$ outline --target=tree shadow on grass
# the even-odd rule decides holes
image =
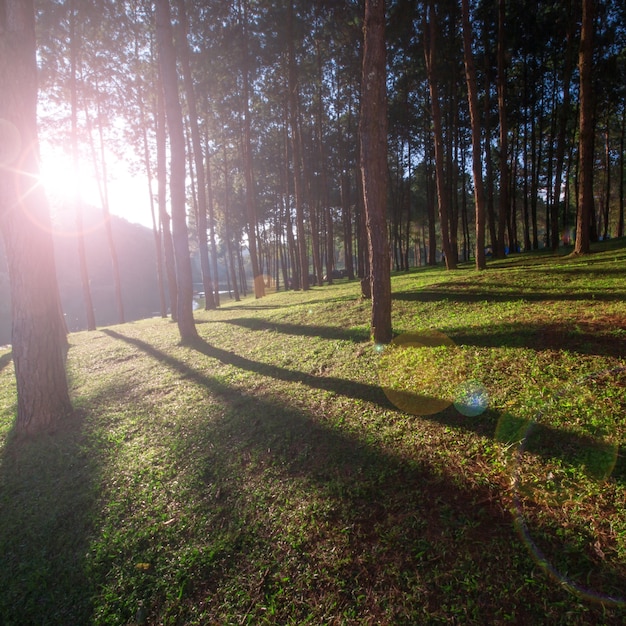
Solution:
[[[324,390],[356,399],[373,402],[385,408],[392,408],[379,386],[334,377],[316,376],[303,372],[269,364],[258,362],[212,345],[201,338],[189,346],[208,357],[215,359],[226,365],[230,365],[245,371],[249,371],[278,380],[289,382],[299,382],[313,388]],[[111,329],[102,329],[110,337],[125,341],[134,345],[158,358],[167,362],[175,369],[180,365],[188,376],[195,376],[186,365],[175,360],[141,340],[132,338],[121,334]]]
[[[523,420],[511,415],[488,411],[478,419],[466,417],[452,407],[421,418],[449,427],[474,433],[488,439],[496,439],[505,444],[514,443],[525,437],[526,451],[547,458],[558,458],[570,464],[587,464],[589,455],[599,455],[607,448],[598,439],[544,425],[531,420]],[[269,364],[261,363],[211,345],[202,338],[189,346],[208,357],[243,370],[286,382],[299,382],[312,388],[325,390],[353,399],[372,403],[386,410],[397,411],[380,386],[333,377],[317,376]],[[140,339],[129,337],[111,329],[102,330],[111,337],[126,342],[135,346],[214,392],[232,394],[231,388],[217,383],[214,379],[189,368],[185,363],[166,354]],[[626,462],[621,449],[616,456],[613,477],[621,482],[625,480]],[[404,392],[403,396],[408,405],[420,406],[425,402],[425,396]]]
[[[91,525],[97,490],[97,471],[83,443],[83,415],[77,410],[53,433],[30,438],[20,438],[11,433],[3,449],[0,472],[0,621],[3,625],[44,624],[89,624],[92,612],[93,588],[85,572],[86,555],[92,530]]]
[[[317,337],[328,340],[349,341],[356,343],[362,343],[369,340],[369,332],[364,329],[344,329],[336,327],[272,322],[258,318],[234,318],[226,320],[218,320],[222,323],[226,323],[256,331],[268,331],[297,336]]]
[[[298,300],[292,303],[281,303],[276,305],[260,300],[255,300],[256,304],[247,304],[235,303],[220,306],[220,311],[230,311],[237,312],[243,310],[258,311],[280,309],[282,310],[293,307],[304,307],[317,304],[327,304],[335,302],[344,302],[354,300],[354,296],[341,296],[333,298],[327,297],[308,300]],[[314,294],[317,289],[327,289],[324,287],[319,287],[315,286],[310,288],[308,293]],[[289,292],[280,292],[284,294]]]
[[[544,301],[566,301],[570,302],[593,300],[604,302],[620,302],[626,299],[626,291],[610,291],[600,288],[596,290],[572,291],[555,290],[551,291],[539,288],[521,288],[517,291],[513,292],[509,286],[499,288],[492,283],[486,288],[471,283],[459,281],[447,281],[442,285],[411,291],[396,292],[391,295],[393,300],[412,302],[443,302],[466,303],[482,303],[486,301],[506,302],[529,301],[533,302]]]
[[[622,358],[626,357],[626,329],[623,325],[626,321],[606,319],[591,323],[582,322],[569,327],[562,324],[515,322],[495,324],[489,326],[448,328],[445,333],[459,345],[483,347],[502,347],[525,348],[536,350],[566,350],[577,353]],[[623,330],[624,337],[614,334]]]
[[[519,624],[548,619],[555,623],[563,605],[571,610],[571,598],[561,585],[540,585],[542,603],[538,603],[533,561],[512,530],[513,517],[490,489],[441,470],[430,456],[417,453],[407,460],[374,440],[366,441],[329,426],[304,410],[264,396],[243,393],[138,339],[107,329],[108,336],[130,343],[218,397],[228,409],[220,420],[208,416],[188,423],[177,454],[195,467],[195,499],[207,522],[207,549],[196,553],[192,571],[186,572],[187,607],[203,602],[210,622],[233,621],[233,610],[242,624],[265,619],[270,605],[277,622],[333,619],[356,624],[372,618],[381,623],[409,624],[450,618],[460,610],[465,623],[490,623],[514,614]],[[626,584],[623,568],[596,559],[583,547],[568,557],[578,570],[594,571],[596,592],[615,596]],[[295,380],[282,369],[255,363],[201,342],[193,347],[213,359],[283,380]],[[608,623],[619,623],[617,614],[587,605],[580,613]],[[431,419],[463,428],[479,422],[446,412]],[[492,415],[480,429],[487,430],[499,419]],[[304,383],[319,388],[313,377],[305,377]],[[584,546],[591,545],[594,537],[584,536]],[[230,614],[219,612],[230,601]],[[357,385],[351,391],[372,392]]]

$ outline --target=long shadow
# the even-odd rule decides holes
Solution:
[[[536,423],[523,422],[512,416],[489,411],[477,419],[469,419],[452,408],[422,418],[447,426],[475,433],[488,439],[498,438],[502,443],[515,443],[521,438],[525,438],[525,451],[547,458],[557,458],[571,465],[588,465],[590,454],[604,458],[607,453],[606,447],[593,438]],[[207,356],[228,365],[287,382],[300,382],[312,388],[322,389],[357,400],[371,402],[387,410],[397,410],[390,402],[381,387],[332,377],[320,377],[272,365],[257,362],[216,347],[201,339],[189,346]],[[140,339],[128,337],[111,329],[102,329],[105,334],[135,346],[187,377],[221,395],[232,396],[234,390],[210,377],[191,369],[184,363],[158,350]],[[616,455],[612,477],[622,483],[626,478],[626,463],[623,450],[609,450]],[[422,396],[405,392],[404,399],[407,403],[415,402],[418,406],[425,400]]]
[[[0,621],[3,625],[40,624],[90,624],[93,609],[92,600],[95,590],[86,570],[86,556],[89,550],[92,516],[97,500],[97,470],[85,450],[82,415],[75,411],[55,433],[21,439],[11,432],[3,449],[0,473]]]
[[[221,419],[207,417],[185,425],[185,445],[179,446],[179,454],[196,467],[195,495],[216,536],[224,530],[227,540],[208,535],[206,544],[220,546],[202,551],[194,565],[196,574],[186,591],[192,599],[218,597],[226,584],[251,592],[252,601],[243,593],[248,624],[264,617],[266,599],[275,596],[287,603],[307,592],[298,586],[314,579],[318,593],[316,602],[332,602],[328,616],[350,611],[356,621],[376,614],[378,595],[388,602],[386,590],[397,589],[404,613],[394,623],[420,623],[428,614],[443,616],[440,604],[477,607],[485,624],[513,611],[519,623],[535,623],[544,618],[545,606],[569,605],[569,596],[561,584],[542,586],[543,603],[537,603],[532,561],[522,544],[514,539],[511,514],[494,503],[488,488],[472,487],[429,466],[429,458],[408,462],[375,444],[347,435],[312,418],[301,409],[239,391],[140,340],[106,329],[108,335],[132,345],[218,396],[231,408]],[[275,491],[270,483],[278,473],[309,490],[319,509],[311,508],[310,523],[299,531],[282,527],[291,504],[289,492]],[[580,569],[582,563],[596,574],[600,593],[617,594],[626,583],[623,573],[609,563],[594,563],[580,550],[570,557]],[[205,344],[195,348],[212,358],[261,373],[286,374],[279,368],[267,368]],[[261,484],[251,495],[242,476],[263,472],[270,467]],[[423,580],[446,580],[445,589],[423,589]],[[611,619],[611,610],[600,616],[602,609],[588,606],[585,614]],[[257,502],[255,519],[249,519],[249,498]],[[558,554],[564,548],[556,538],[549,554]],[[290,620],[308,617],[306,606],[302,615],[289,614]],[[480,579],[480,585],[467,585],[468,577]],[[501,586],[515,584],[516,594]],[[277,610],[296,610],[278,603]],[[336,589],[336,580],[344,581],[343,588]]]
[[[299,371],[259,362],[216,347],[200,339],[188,346],[199,352],[224,364],[272,378],[288,382],[299,382],[313,388],[324,390],[352,398],[372,402],[384,408],[392,408],[382,390],[376,385],[362,383],[340,378],[316,376]],[[201,376],[200,383],[212,385],[211,380],[190,370],[185,364],[172,358],[139,339],[131,338],[108,328],[101,331],[112,337],[134,345],[176,369],[181,368],[185,375],[193,377]]]
[[[273,322],[257,318],[235,318],[227,320],[218,320],[222,322],[256,331],[268,331],[297,336],[317,337],[329,340],[350,341],[357,343],[365,342],[369,340],[369,335],[368,331],[359,329],[351,330],[328,326],[307,325]]]
[[[626,356],[626,340],[610,334],[617,328],[609,320],[597,322],[593,325],[577,324],[574,329],[560,324],[506,322],[485,327],[462,327],[446,329],[446,333],[459,345],[483,347],[514,347],[541,350],[549,349],[570,351],[585,354],[622,358]],[[601,334],[604,329],[608,334]]]
[[[263,310],[284,309],[292,307],[304,307],[311,305],[322,303],[326,304],[334,302],[344,302],[353,298],[346,296],[341,296],[334,298],[327,298],[327,297],[303,301],[299,300],[293,303],[288,303],[277,305],[273,305],[268,303],[250,304],[233,304],[220,306],[220,311],[233,311],[250,310],[252,311]],[[315,289],[326,289],[323,287],[312,288],[310,292],[314,292]],[[302,292],[294,292],[298,293]]]
[[[596,290],[575,291],[568,293],[561,291],[551,291],[528,289],[520,289],[519,292],[513,293],[509,290],[487,289],[478,289],[467,283],[446,282],[442,287],[432,288],[426,288],[414,291],[397,292],[392,294],[393,300],[412,302],[441,302],[478,303],[488,301],[504,302],[527,301],[580,301],[593,300],[607,302],[624,301],[626,297],[626,291],[608,293],[600,289]]]

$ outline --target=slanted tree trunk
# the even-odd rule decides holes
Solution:
[[[193,341],[198,337],[193,316],[193,288],[186,216],[185,171],[185,141],[181,107],[178,96],[178,84],[175,53],[173,43],[169,0],[156,0],[156,29],[159,52],[159,61],[163,83],[166,115],[169,133],[171,158],[170,187],[173,237],[178,291],[178,311],[177,322],[182,342]]]
[[[485,269],[486,265],[485,254],[485,218],[486,214],[485,197],[482,174],[481,143],[481,136],[476,75],[472,50],[472,38],[471,23],[469,17],[469,0],[462,0],[462,13],[464,56],[472,136],[472,164],[474,184],[475,208],[475,224],[476,244],[475,257],[477,270]]]
[[[68,345],[58,290],[48,203],[43,188],[36,182],[39,172],[39,154],[36,113],[37,99],[37,76],[34,11],[32,0],[5,0],[0,11],[0,230],[4,240],[9,272],[12,307],[12,352],[17,384],[17,407],[16,432],[23,434],[32,434],[55,428],[71,410],[65,367],[65,357]]]
[[[386,217],[387,191],[387,138],[385,8],[385,0],[366,0],[365,4],[360,133],[360,160],[369,248],[371,295],[372,299],[371,332],[373,340],[377,343],[389,343],[392,337],[390,264]]]
[[[593,83],[592,75],[593,65],[595,0],[583,0],[582,11],[582,25],[579,58],[580,84],[579,151],[580,158],[579,187],[579,202],[576,232],[576,240],[573,254],[585,254],[590,252],[590,232],[593,213],[593,168],[594,164]]]

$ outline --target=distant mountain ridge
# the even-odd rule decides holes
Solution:
[[[133,224],[118,216],[111,214],[110,219],[120,270],[125,322],[160,314],[154,239],[152,231],[144,226]],[[119,322],[115,297],[113,273],[103,214],[98,208],[86,207],[83,218],[83,227],[92,301],[98,327]],[[53,216],[53,235],[60,295],[68,329],[74,331],[86,329],[86,322],[79,268],[78,249],[74,210],[56,210]],[[4,249],[0,237],[0,345],[11,343],[11,318],[9,281]]]

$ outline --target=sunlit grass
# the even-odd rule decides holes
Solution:
[[[382,348],[369,342],[369,303],[360,300],[358,282],[226,303],[218,311],[196,313],[201,341],[195,346],[180,346],[175,323],[159,318],[71,335],[68,368],[76,415],[58,433],[23,443],[9,436],[16,406],[11,359],[0,353],[0,440],[4,446],[0,479],[0,613],[2,624],[130,624],[385,624],[484,623],[620,624],[626,617],[621,601],[626,585],[626,462],[626,378],[623,343],[626,330],[626,248],[612,241],[593,256],[578,259],[537,253],[491,262],[488,271],[421,269],[393,276],[395,346]],[[488,401],[472,412],[467,395],[477,388]]]

